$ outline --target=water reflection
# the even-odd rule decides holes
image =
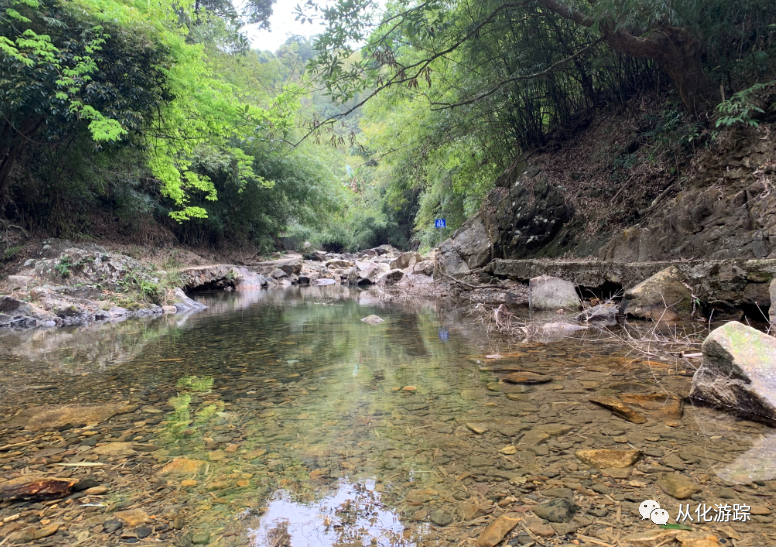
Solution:
[[[344,479],[338,482],[336,491],[315,502],[306,503],[295,501],[289,492],[281,490],[274,495],[257,527],[248,529],[251,542],[255,547],[274,547],[278,545],[291,545],[295,547],[323,547],[339,545],[378,545],[382,547],[394,547],[416,545],[404,539],[404,528],[397,513],[383,505],[374,480],[353,483]]]
[[[718,412],[690,407],[686,418],[678,399],[686,395],[690,380],[668,364],[645,360],[587,330],[552,344],[522,343],[491,335],[452,301],[412,299],[388,302],[377,292],[334,286],[197,295],[210,309],[185,317],[171,316],[89,328],[0,335],[0,366],[5,378],[0,394],[0,415],[13,416],[26,407],[77,402],[85,404],[129,402],[138,409],[95,425],[92,445],[77,431],[30,432],[41,440],[1,457],[15,473],[31,465],[51,466],[41,449],[55,448],[62,463],[98,463],[128,471],[112,479],[105,507],[148,497],[143,485],[152,484],[161,492],[143,508],[172,524],[176,512],[186,515],[184,531],[158,532],[161,544],[179,544],[184,533],[196,532],[211,536],[218,547],[382,545],[436,544],[451,547],[478,535],[491,518],[569,494],[582,509],[607,506],[622,528],[644,526],[631,505],[649,498],[667,506],[675,502],[656,485],[660,476],[676,471],[703,485],[703,499],[717,499],[725,483],[770,479],[771,441],[756,442],[765,429],[753,423],[721,420]],[[577,449],[638,449],[644,456],[634,469],[604,473],[580,463]],[[631,402],[648,419],[644,424],[631,423],[590,402],[595,395]],[[505,376],[518,371],[548,376],[550,381],[532,386],[506,383]],[[579,520],[582,531],[614,546],[620,536]],[[19,435],[0,422],[0,445],[28,442]],[[83,547],[113,544],[121,538],[97,532]],[[386,322],[371,326],[360,319],[375,313]],[[125,453],[94,452],[109,442]],[[744,495],[738,501],[756,503]]]

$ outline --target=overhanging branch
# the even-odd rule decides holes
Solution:
[[[584,54],[604,40],[604,38],[599,38],[588,46],[570,56],[555,63],[546,69],[542,71],[529,75],[516,76],[500,81],[495,87],[488,91],[470,99],[456,103],[445,103],[431,102],[432,108],[432,110],[437,111],[459,107],[477,102],[492,95],[505,85],[509,83],[537,78],[548,74],[560,66]]]

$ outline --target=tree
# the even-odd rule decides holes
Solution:
[[[268,30],[270,27],[269,19],[273,12],[273,7],[276,0],[246,0],[237,6],[230,0],[196,0],[194,8],[195,17],[199,17],[202,11],[205,10],[221,18],[237,21],[242,25],[247,24],[257,24],[259,29]]]
[[[399,0],[380,18],[377,0],[340,0],[332,6],[324,8],[310,0],[303,7],[298,7],[298,18],[307,21],[323,19],[328,27],[317,43],[320,54],[310,65],[310,69],[324,80],[330,93],[337,98],[347,98],[369,86],[374,86],[374,94],[394,85],[414,85],[430,76],[435,61],[447,58],[468,43],[478,40],[504,21],[528,20],[535,24],[551,19],[568,21],[582,29],[587,36],[586,45],[550,66],[537,70],[524,65],[509,81],[542,77],[550,71],[561,70],[587,52],[596,41],[602,41],[613,51],[632,57],[656,61],[669,75],[686,109],[696,116],[708,112],[715,103],[715,92],[703,64],[708,41],[721,38],[704,36],[719,20],[725,23],[728,32],[759,25],[747,38],[747,42],[758,39],[769,21],[774,19],[774,3],[761,0],[738,2],[729,0],[599,0],[592,2],[580,0],[487,0],[482,3]],[[366,42],[361,62],[346,69],[346,63],[356,46]],[[401,61],[402,51],[413,47],[417,53],[409,63]],[[487,95],[489,89],[479,89],[469,99]],[[450,12],[463,19],[457,22],[449,17]]]

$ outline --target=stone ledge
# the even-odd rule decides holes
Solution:
[[[635,285],[669,266],[676,266],[685,276],[695,295],[706,302],[721,301],[737,306],[744,304],[753,304],[766,307],[770,305],[769,283],[776,277],[776,259],[741,259],[641,262],[619,262],[584,260],[555,260],[537,259],[517,260],[495,259],[485,269],[494,276],[526,282],[535,277],[546,275],[562,278],[584,288],[600,288],[613,284],[626,289]]]

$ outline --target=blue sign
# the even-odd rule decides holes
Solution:
[[[439,329],[439,339],[443,341],[448,341],[449,339],[449,331],[446,329]]]
[[[435,228],[446,228],[446,219],[435,219]]]

